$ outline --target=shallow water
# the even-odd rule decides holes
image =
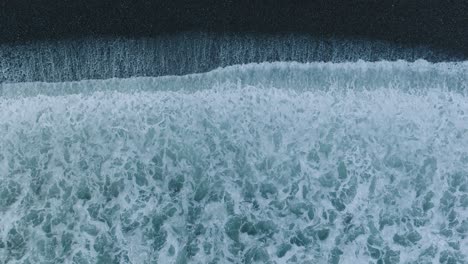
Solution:
[[[280,63],[239,65],[197,75],[84,81],[69,83],[21,83],[0,85],[0,260],[11,263],[352,263],[466,263],[468,243],[468,104],[466,93],[467,63],[390,62],[360,63]]]

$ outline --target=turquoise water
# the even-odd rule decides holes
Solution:
[[[239,65],[195,75],[82,81],[70,83],[32,83],[0,84],[0,262],[21,263],[466,263],[468,259],[468,136],[467,63],[389,62],[359,62],[352,63],[271,63]]]

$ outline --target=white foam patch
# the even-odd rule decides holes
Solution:
[[[360,62],[355,64],[288,64],[282,63],[236,66],[205,74],[179,77],[144,78],[55,84],[37,83],[2,85],[3,95],[0,99],[0,253],[4,262],[141,263],[227,263],[265,263],[269,261],[279,263],[345,263],[377,261],[388,263],[423,261],[466,262],[468,222],[468,101],[464,92],[466,63],[442,64],[394,62],[366,63]],[[425,87],[421,83],[432,76],[440,76]],[[328,87],[321,81],[334,77]],[[169,89],[157,90],[165,85],[170,85]],[[28,95],[28,87],[36,90]]]
[[[432,88],[462,92],[468,91],[468,62],[454,62],[430,63],[424,60],[419,60],[415,62],[393,61],[366,62],[361,60],[357,62],[332,63],[326,62],[300,63],[290,62],[254,63],[243,65],[236,65],[218,69],[205,73],[180,76],[140,77],[123,79],[91,80],[51,83],[46,82],[0,83],[0,94],[4,97],[16,97],[33,96],[41,94],[46,95],[85,94],[108,90],[125,92],[142,91],[183,91],[190,92],[213,88],[225,83],[235,84],[239,86],[275,87],[281,89],[290,89],[298,91],[307,90],[328,90],[332,89],[347,90],[351,89],[370,90],[385,87],[408,91],[424,91]]]

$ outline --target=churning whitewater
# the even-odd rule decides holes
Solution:
[[[466,263],[468,243],[468,62],[432,63],[424,61],[368,62],[361,61],[350,63],[270,63],[238,65],[193,75],[48,83],[0,83],[0,262],[17,263],[362,263]]]

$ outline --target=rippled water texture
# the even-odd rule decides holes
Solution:
[[[272,63],[235,66],[207,73],[177,77],[118,79],[49,84],[43,83],[0,84],[0,262],[19,263],[350,263],[466,263],[468,243],[468,136],[467,63],[390,62],[360,63]]]

